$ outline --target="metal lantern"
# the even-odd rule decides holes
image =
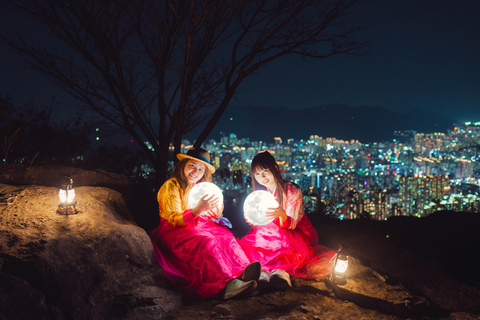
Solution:
[[[346,272],[348,268],[348,254],[346,251],[342,251],[342,246],[340,246],[337,252],[337,254],[333,268],[332,276],[331,277],[332,281],[336,283],[337,284],[342,285],[346,284]]]
[[[58,206],[57,212],[58,214],[69,215],[78,213],[75,207],[76,203],[74,200],[75,196],[75,192],[73,186],[73,179],[70,177],[66,177],[64,182],[61,187],[59,191],[59,197],[61,202]]]

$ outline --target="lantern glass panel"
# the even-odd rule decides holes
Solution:
[[[72,189],[68,190],[68,196],[67,194],[67,190],[63,189],[60,189],[59,193],[59,197],[62,203],[72,203],[75,197],[75,193],[74,189]]]
[[[345,260],[339,257],[339,258],[336,263],[335,268],[335,272],[341,274],[345,273],[348,267],[348,260],[345,259]]]

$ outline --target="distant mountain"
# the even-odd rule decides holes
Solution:
[[[356,139],[363,143],[387,141],[393,139],[395,130],[413,130],[425,133],[446,132],[453,127],[454,120],[444,118],[432,113],[416,111],[405,114],[396,113],[381,107],[360,106],[356,107],[337,104],[312,108],[307,108],[294,110],[283,107],[229,106],[209,137],[217,139],[222,135],[234,133],[240,138],[249,137],[251,141],[259,140],[272,141],[274,137],[301,139],[307,139],[311,135],[317,135],[324,138],[331,137],[346,140]]]

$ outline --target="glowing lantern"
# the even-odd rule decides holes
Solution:
[[[188,201],[190,208],[195,208],[200,200],[206,195],[209,197],[214,194],[219,200],[219,205],[223,204],[223,194],[220,188],[214,184],[209,182],[202,182],[195,185],[190,191],[188,197]],[[202,212],[202,214],[204,213],[206,212]]]
[[[76,214],[77,212],[75,207],[76,203],[74,200],[75,196],[75,192],[73,186],[73,180],[71,177],[67,177],[59,192],[59,197],[61,202],[58,206],[57,213],[67,215]]]
[[[340,246],[337,252],[337,254],[334,265],[332,275],[332,281],[340,285],[342,285],[346,284],[346,272],[348,268],[348,254],[344,251],[342,251],[342,246]]]
[[[265,214],[268,208],[275,208],[279,206],[279,205],[274,196],[270,192],[263,190],[258,190],[249,194],[246,199],[244,203],[244,214],[246,221],[255,225],[263,225],[267,224],[272,221],[267,218]]]

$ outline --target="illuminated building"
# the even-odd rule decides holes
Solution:
[[[267,150],[274,153],[285,178],[300,185],[303,190],[312,190],[309,207],[322,203],[337,208],[331,212],[341,213],[345,219],[359,219],[367,212],[370,218],[382,220],[392,216],[415,216],[422,217],[438,210],[467,210],[473,212],[480,209],[479,195],[469,190],[463,190],[464,186],[480,185],[480,151],[469,146],[480,141],[480,124],[476,125],[460,126],[447,134],[441,133],[417,133],[412,131],[398,134],[404,141],[397,141],[363,144],[355,140],[343,140],[312,135],[307,140],[276,137],[270,141],[250,141],[246,139],[236,139],[238,145],[211,145],[215,153],[212,160],[220,169],[226,167],[231,173],[236,171],[249,172],[250,161],[257,152]],[[234,141],[231,134],[225,142]],[[228,186],[233,189],[237,184],[233,183]]]
[[[457,159],[455,162],[456,165],[455,170],[455,178],[458,179],[466,179],[472,177],[473,174],[472,161],[463,159]]]

